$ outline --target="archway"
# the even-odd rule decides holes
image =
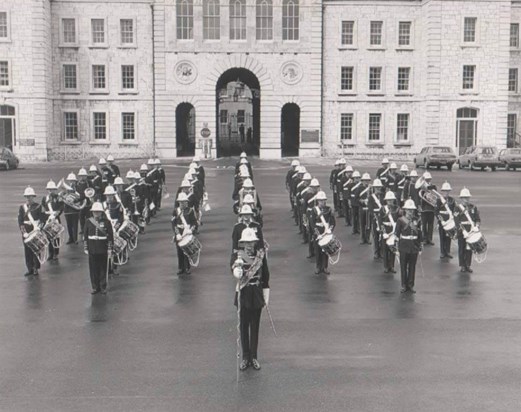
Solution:
[[[176,109],[176,143],[177,155],[178,157],[187,156],[194,156],[195,152],[195,109],[193,105],[185,102],[178,105]]]
[[[15,147],[16,143],[15,110],[13,106],[4,105],[0,105],[0,146],[4,146],[12,150]]]
[[[293,157],[299,155],[300,131],[300,107],[294,103],[288,103],[283,106],[281,112],[281,153],[282,157]]]
[[[258,155],[260,144],[260,84],[255,74],[245,68],[232,68],[223,73],[219,78],[216,85],[216,109],[217,157],[237,155],[244,150],[248,155]]]
[[[473,108],[461,108],[457,110],[457,131],[456,146],[459,147],[459,153],[460,155],[464,153],[467,147],[476,145],[477,137],[478,114],[478,110]]]

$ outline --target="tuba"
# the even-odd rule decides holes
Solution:
[[[94,202],[94,198],[96,194],[94,188],[86,188],[84,192],[85,197],[92,203]]]
[[[442,196],[434,190],[430,189],[426,189],[428,185],[425,179],[421,175],[418,179],[415,184],[415,189],[419,190],[419,194],[420,198],[431,205],[431,206],[436,207],[438,198]]]

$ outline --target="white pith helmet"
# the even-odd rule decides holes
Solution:
[[[106,160],[109,161],[114,161],[114,157],[112,155],[108,155]]]
[[[254,188],[254,187],[253,183],[251,179],[246,179],[243,183],[243,188]]]
[[[182,192],[180,192],[177,197],[177,201],[179,202],[183,202],[188,201],[188,197],[186,193]]]
[[[300,165],[300,164],[299,160],[296,160],[296,159],[292,161],[291,164],[292,167],[296,167]]]
[[[94,202],[91,208],[91,212],[104,212],[103,205],[99,202]]]
[[[384,200],[388,201],[391,200],[396,200],[396,197],[393,191],[388,191],[385,195]]]
[[[126,175],[126,178],[129,179],[133,179],[134,177],[134,172],[133,170],[129,170]]]
[[[58,189],[57,188],[57,187],[54,181],[52,180],[51,180],[47,183],[46,188],[48,190]]]
[[[452,189],[452,188],[449,182],[444,182],[441,187],[441,191],[451,191]]]
[[[253,204],[254,202],[253,196],[250,194],[246,194],[243,199],[243,203],[246,204]]]
[[[427,171],[423,173],[423,177],[425,180],[432,179],[432,174],[431,176],[430,172]]]
[[[143,163],[140,167],[140,171],[148,171],[148,167],[147,164]]]
[[[191,187],[191,185],[189,181],[185,179],[183,179],[181,183],[180,187],[183,188]]]
[[[375,187],[379,188],[383,187],[381,180],[377,178],[378,179],[374,179],[372,186]]]
[[[317,181],[319,180],[315,178],[313,179],[312,179],[310,183],[310,187],[319,187],[320,185],[319,181]]]
[[[77,181],[76,175],[73,173],[69,173],[66,179],[68,181]]]
[[[393,163],[390,164],[389,168],[392,169],[397,169],[397,164],[393,162]]]
[[[409,175],[411,177],[418,177],[418,174],[416,170],[412,170]]]
[[[400,168],[400,171],[403,172],[408,172],[409,170],[408,166],[406,164],[402,164]]]
[[[98,165],[104,165],[106,164],[106,160],[104,158],[100,158],[98,163],[100,164]]]
[[[459,198],[470,198],[471,196],[471,194],[468,188],[464,187],[460,192]]]
[[[240,238],[239,242],[253,242],[258,241],[258,239],[255,232],[252,228],[246,228],[242,231],[241,236],[241,240]]]
[[[362,176],[361,180],[366,181],[370,181],[371,179],[370,175],[368,174],[370,173],[364,173]]]
[[[351,165],[347,165],[345,169],[346,172],[353,172],[353,167]]]
[[[407,199],[404,204],[403,209],[416,210],[416,206],[413,200],[411,199]]]
[[[80,168],[79,173],[78,171],[78,176],[87,176],[88,174],[85,168]]]
[[[114,181],[114,185],[123,185],[124,183],[123,179],[122,178],[118,176],[119,177],[116,177]]]
[[[325,192],[323,191],[319,191],[316,196],[316,200],[327,200],[327,197]]]
[[[303,180],[312,180],[312,177],[310,173],[305,173],[302,179]]]
[[[27,197],[30,196],[36,196],[36,194],[33,188],[29,186],[27,187],[26,187],[24,191],[23,196]]]
[[[243,205],[240,210],[239,214],[242,215],[249,214],[253,215],[253,212],[251,206],[247,205]]]
[[[104,195],[115,195],[116,192],[113,186],[107,186],[104,191]]]
[[[89,168],[89,172],[97,172],[97,167],[95,165],[91,165]]]
[[[386,158],[383,158],[381,163],[384,164],[388,164],[389,162],[390,161]]]
[[[352,175],[353,178],[360,178],[361,176],[359,171],[357,170],[355,170]]]

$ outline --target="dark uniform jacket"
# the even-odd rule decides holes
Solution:
[[[406,175],[399,173],[401,174],[397,174],[396,185],[396,189],[395,193],[397,201],[399,202],[402,200],[402,196],[406,182],[409,180]]]
[[[102,181],[101,177],[97,174],[88,178],[89,182],[89,186],[92,187],[95,191],[97,200],[101,199],[102,194],[103,192]]]
[[[435,206],[434,206],[422,199],[421,202],[421,206],[423,211],[428,212],[434,212],[436,208]],[[436,185],[431,184],[427,186],[427,190],[437,190],[437,189]]]
[[[42,211],[41,204],[33,203],[29,206],[26,204],[21,205],[19,209],[18,218],[18,224],[22,233],[29,233],[33,231],[37,227],[39,227],[45,223],[45,215]]]
[[[106,215],[112,224],[115,231],[118,229],[123,222],[124,218],[124,209],[122,204],[117,201],[112,202],[105,202],[103,206],[104,206],[106,211]]]
[[[192,190],[189,191],[191,192],[187,193],[188,201],[188,208],[193,208],[195,212],[199,212],[199,204],[196,200]],[[181,187],[179,187],[176,194],[176,199],[174,203],[174,208],[178,208],[179,207],[179,203],[177,199],[179,194],[183,191]]]
[[[331,171],[329,181],[330,185],[330,189],[333,190],[334,193],[337,193],[337,189],[336,182],[337,176],[340,171],[341,170],[336,167]]]
[[[348,185],[349,197],[349,198],[351,202],[351,206],[360,206],[359,200],[357,197],[357,192],[362,185],[361,181],[355,182],[354,180]]]
[[[289,171],[287,172],[286,177],[285,183],[286,185],[286,189],[291,192],[291,186],[293,176],[297,173],[295,167],[291,167]]]
[[[445,199],[445,203],[439,198],[438,197],[436,208],[436,216],[441,220],[446,221],[450,219],[450,213],[451,211],[453,216],[454,215],[455,207],[456,207],[456,203],[454,198],[450,196],[449,196]],[[450,212],[447,210],[447,206],[450,211]]]
[[[325,221],[331,232],[333,231],[336,224],[336,221],[333,213],[330,207],[326,205],[322,210],[317,206],[313,208],[312,217],[310,223],[314,231],[315,235],[320,235],[324,233],[326,229],[322,221],[321,216],[323,216]]]
[[[381,230],[384,235],[389,235],[394,232],[397,222],[400,217],[401,212],[398,206],[391,207],[388,205],[384,205],[380,211],[380,224]],[[387,236],[384,237],[387,238]]]
[[[69,206],[65,201],[64,203],[64,213],[65,215],[70,214],[77,214],[81,211],[80,210],[84,203],[84,201],[82,201],[81,195],[75,190],[73,191],[67,191],[64,196],[64,198],[70,198],[72,201],[72,205],[74,206]]]
[[[457,224],[461,231],[463,229],[468,232],[471,230],[472,226],[471,222],[470,222],[465,214],[465,211],[468,211],[469,216],[474,224],[475,225],[481,223],[480,215],[478,210],[476,206],[470,203],[466,207],[462,204],[458,204],[455,209],[454,216]]]
[[[421,208],[421,200],[420,198],[418,189],[415,188],[415,184],[409,179],[408,179],[405,184],[403,194],[402,196],[404,201],[408,200],[409,198],[413,200],[415,203],[416,207]]]
[[[172,228],[176,235],[182,235],[185,229],[193,230],[197,225],[197,220],[193,208],[188,208],[188,207],[183,210],[179,208],[174,208],[171,221],[172,225]],[[189,227],[185,227],[185,223],[185,221],[188,226]],[[183,221],[183,217],[184,219],[184,223]]]
[[[359,206],[363,208],[364,210],[369,208],[368,207],[368,202],[370,191],[369,187],[363,184],[359,185],[354,192],[355,198],[354,204]]]
[[[98,222],[93,216],[86,220],[83,237],[85,248],[92,255],[103,255],[107,254],[108,250],[112,250],[114,236],[112,226],[105,216],[102,214]]]
[[[59,223],[61,222],[60,217],[64,209],[64,205],[60,198],[58,194],[54,195],[50,194],[42,198],[41,206],[42,208],[42,212],[45,216],[44,225],[48,220],[52,213]]]
[[[264,239],[262,229],[260,225],[256,222],[251,222],[247,224],[243,222],[239,222],[234,226],[232,234],[232,251],[235,252],[239,249],[239,239],[241,238],[242,232],[245,228],[249,228],[253,229],[256,234],[257,238],[259,239],[258,244],[258,248],[264,248]]]
[[[387,187],[387,184],[389,176],[389,170],[390,170],[388,166],[383,166],[379,168],[376,173],[376,178],[377,178],[381,181],[383,185]]]
[[[371,193],[368,200],[369,214],[374,220],[375,222],[380,223],[379,218],[381,209],[384,204],[384,199],[383,201],[384,196],[383,193],[378,194],[374,193]]]
[[[133,207],[132,198],[131,194],[123,188],[122,192],[117,192],[117,196],[118,195],[122,205],[127,211],[131,211]]]
[[[385,187],[391,191],[395,192],[396,194],[397,189],[397,185],[399,177],[397,173],[393,173],[389,172],[387,174],[387,180],[383,187]]]
[[[251,310],[260,309],[265,305],[263,294],[263,289],[268,289],[269,287],[270,274],[266,256],[264,255],[261,267],[256,272],[249,282],[248,285],[241,289],[241,309],[247,309]],[[233,253],[231,259],[232,264],[240,257],[243,261],[243,273],[246,273],[253,263],[255,259],[256,255],[251,255],[242,249],[237,252]],[[237,307],[237,291],[235,297],[235,304]]]
[[[396,225],[395,233],[399,241],[398,249],[402,253],[418,253],[421,249],[422,237],[421,226],[421,222],[417,218],[413,218],[410,222],[405,216],[399,218]]]

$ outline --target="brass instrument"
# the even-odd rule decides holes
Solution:
[[[415,189],[419,190],[419,194],[420,198],[431,205],[431,206],[436,207],[437,203],[438,196],[442,195],[432,189],[427,189],[428,184],[425,179],[421,175],[418,179],[415,184]]]

